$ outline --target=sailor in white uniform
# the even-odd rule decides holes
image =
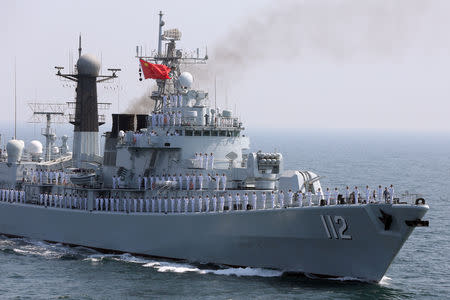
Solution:
[[[198,162],[198,166],[196,167],[200,168],[203,168],[203,160],[204,158],[202,153],[199,153]]]
[[[247,193],[245,193],[243,197],[244,201],[244,208],[242,209],[247,210],[248,208],[248,202],[249,198]]]
[[[203,210],[203,200],[201,194],[198,198],[198,202],[199,212],[202,212]]]
[[[284,204],[284,193],[285,192],[281,191],[279,193],[279,202],[280,208],[284,208],[285,207]]]
[[[190,186],[190,177],[188,173],[185,175],[186,189],[187,190],[189,190]]]
[[[214,157],[213,153],[210,153],[210,159],[209,157],[210,165],[210,169],[213,170],[214,168]]]
[[[182,115],[180,111],[179,112],[178,110],[177,115],[178,126],[181,126],[182,124]]]
[[[300,191],[299,190],[297,194],[299,205],[299,207],[302,207],[303,205],[303,194],[301,190]]]
[[[95,205],[97,212],[99,209],[99,203],[100,201],[98,197],[96,197],[95,201]]]
[[[391,184],[388,191],[389,191],[389,203],[392,204],[393,204],[394,198],[394,188],[392,184]]]
[[[164,211],[167,215],[168,209],[168,200],[167,195],[164,199]]]
[[[195,190],[196,188],[196,177],[195,173],[192,173],[191,179],[192,181],[192,190]]]
[[[227,178],[225,174],[226,173],[223,173],[221,178],[222,184],[222,190],[225,191],[226,187]]]
[[[104,199],[105,203],[105,211],[109,211],[109,199],[105,197]],[[81,208],[81,200],[80,202],[80,210]]]
[[[307,193],[309,206],[313,206],[312,194],[311,190],[307,190],[309,191]]]
[[[355,197],[354,202],[354,204],[358,204],[359,200],[358,202],[359,198],[359,191],[357,187],[358,186],[355,186],[354,191],[354,199]]]
[[[262,192],[261,194],[262,208],[262,209],[266,209],[266,199],[267,197],[266,192]]]
[[[235,196],[235,200],[236,210],[240,210],[240,203],[241,199],[239,194],[238,192]]]
[[[180,213],[181,213],[182,209],[182,200],[181,196],[178,196],[177,201],[177,212]]]
[[[271,193],[271,196],[272,208],[275,208],[276,207],[275,196],[276,196],[273,190]]]
[[[191,199],[191,212],[193,212],[194,214],[195,210],[195,206],[196,200],[194,196],[192,196]],[[186,212],[188,211],[186,210],[185,210]]]
[[[349,193],[349,188],[347,185],[344,193],[345,199],[345,203],[350,204],[349,201],[350,191]]]
[[[206,195],[205,203],[206,207],[206,212],[209,212],[210,204],[210,200],[209,195]]]
[[[377,202],[382,202],[383,196],[383,190],[381,185],[379,185],[378,188],[377,192],[378,192],[377,196],[378,196]]]
[[[369,204],[370,202],[370,191],[369,186],[366,186],[365,195],[366,199],[364,200],[366,200],[366,204]]]
[[[293,203],[293,198],[294,194],[292,190],[290,188],[288,192],[289,205],[291,205],[292,207]]]
[[[257,208],[257,196],[256,192],[253,192],[252,197],[252,209],[256,210]]]
[[[171,197],[170,201],[171,199],[171,212],[174,213],[175,211],[175,201],[174,197]]]
[[[117,187],[117,179],[115,175],[114,175],[112,179],[112,185],[113,189],[116,189]]]
[[[112,195],[110,195],[109,200],[110,204],[110,208],[111,212],[114,212],[114,199]]]
[[[213,203],[213,211],[216,212],[217,208],[217,199],[216,195],[213,195],[212,199]]]
[[[208,169],[209,163],[209,157],[207,153],[205,153],[204,160],[204,168],[207,169]]]
[[[43,200],[44,196],[43,194],[40,194],[39,199],[39,204],[42,205],[43,205],[43,204],[44,198]],[[3,192],[2,194],[2,201],[3,199]]]
[[[161,197],[159,197],[157,198],[158,204],[158,212],[161,213],[162,211],[162,201]]]
[[[198,189],[201,190],[203,189],[203,177],[202,173],[199,173],[198,178],[199,186],[198,184]]]
[[[334,188],[333,195],[334,200],[336,205],[340,204],[339,203],[338,196],[339,198],[339,192],[337,188]]]
[[[227,197],[228,203],[228,209],[229,211],[233,210],[232,203],[232,195],[230,194],[229,193]]]
[[[225,198],[223,194],[219,197],[219,199],[220,203],[219,210],[223,212],[224,210],[224,206]]]
[[[330,205],[330,191],[328,187],[325,192],[325,195],[326,205]]]
[[[217,172],[215,176],[216,186],[216,190],[219,190],[220,188],[220,177],[218,173]]]

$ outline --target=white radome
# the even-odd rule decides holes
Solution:
[[[78,74],[82,75],[93,76],[97,76],[99,75],[100,67],[100,63],[97,58],[92,55],[88,54],[84,54],[79,58],[77,62],[77,66]]]
[[[6,146],[8,157],[8,163],[13,163],[20,161],[23,152],[24,146],[24,141],[22,140],[9,140]]]
[[[27,145],[27,149],[28,153],[32,154],[33,155],[42,154],[43,152],[43,146],[41,142],[37,140],[33,140]]]
[[[52,147],[52,154],[59,154],[59,148],[57,146],[53,146],[55,147]]]
[[[193,83],[193,77],[191,73],[187,72],[182,72],[178,79],[179,82],[182,87],[187,89],[191,88],[191,87]]]

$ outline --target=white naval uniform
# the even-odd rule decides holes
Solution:
[[[280,208],[283,208],[284,206],[284,193],[281,191],[279,194],[279,202]]]
[[[241,199],[239,194],[236,194],[235,196],[235,200],[236,210],[240,210],[240,201]]]
[[[217,197],[214,195],[212,199],[213,203],[213,211],[216,212],[217,208]]]
[[[233,196],[229,195],[227,197],[229,209],[229,211],[233,210],[232,207],[232,197]]]
[[[199,196],[198,201],[199,212],[202,212],[203,208],[203,200],[201,196]]]
[[[370,202],[370,189],[368,188],[366,188],[366,203],[369,204]]]
[[[275,193],[271,193],[272,208],[275,208],[276,205],[275,200]]]
[[[191,198],[191,211],[194,212],[195,212],[195,199],[193,195]]]
[[[179,185],[179,189],[182,190],[183,184],[183,178],[181,174],[180,176],[178,176]]]
[[[216,184],[216,190],[219,190],[220,188],[220,176],[218,175],[215,176]]]
[[[334,190],[333,195],[334,201],[335,199],[335,203],[337,206],[338,202],[338,194],[339,194],[338,190]]]
[[[205,200],[205,204],[206,208],[205,207],[206,212],[209,212],[210,204],[210,199],[208,195]]]
[[[244,194],[243,198],[244,196],[244,208],[242,209],[247,210],[248,206],[248,198],[249,200],[248,195],[246,195]]]
[[[355,204],[358,204],[359,196],[359,190],[355,188],[354,190],[355,200]]]
[[[144,207],[144,202],[142,198],[139,199],[140,212],[143,212],[144,210],[143,205]]]
[[[378,201],[376,202],[382,202],[383,196],[383,191],[382,187],[378,187]]]
[[[171,201],[171,212],[174,213],[175,211],[175,200],[172,196]]]
[[[105,211],[109,211],[109,199],[107,198],[104,199],[105,203]],[[80,209],[81,207],[81,200],[80,202]]]
[[[257,194],[255,193],[253,194],[252,195],[252,205],[254,210],[258,209],[257,208]]]
[[[307,192],[309,205],[310,206],[314,205],[313,204],[312,198],[312,194],[311,191],[309,191]]]
[[[303,194],[301,191],[298,193],[298,197],[299,207],[302,207],[303,205]]]
[[[227,179],[226,175],[222,175],[221,177],[222,185],[222,190],[224,191],[226,189],[226,185]]]
[[[181,205],[181,200],[183,200],[179,197],[178,199],[177,197],[177,212],[180,213],[181,213],[182,208]]]
[[[393,203],[394,195],[394,189],[393,187],[389,187],[388,189],[389,193],[389,203],[391,204]]]
[[[148,177],[144,177],[143,180],[144,178],[144,189],[147,190],[148,188]]]
[[[224,210],[224,204],[225,198],[222,194],[219,198],[220,202],[220,205],[219,210],[222,211]]]
[[[326,204],[329,205],[330,205],[330,191],[328,190],[326,190],[325,195]]]
[[[211,154],[209,159],[210,163],[210,169],[213,170],[214,168],[214,155]]]
[[[198,177],[199,184],[198,189],[201,190],[203,189],[203,176],[201,173]]]
[[[262,205],[262,209],[266,209],[266,200],[267,196],[265,192],[262,192],[261,195]]]
[[[293,205],[293,199],[294,193],[292,191],[288,191],[289,204],[292,205]]]

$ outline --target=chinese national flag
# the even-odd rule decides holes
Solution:
[[[155,79],[172,79],[169,77],[169,73],[171,70],[170,68],[164,65],[160,64],[153,64],[148,62],[141,59],[140,58],[141,67],[142,65],[142,70],[144,74],[144,78],[146,79],[150,78]]]

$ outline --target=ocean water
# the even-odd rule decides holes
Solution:
[[[397,192],[423,193],[431,209],[424,219],[430,220],[430,227],[416,229],[393,262],[382,281],[377,284],[355,281],[350,278],[327,280],[283,273],[279,271],[254,268],[232,268],[214,265],[151,259],[127,254],[117,255],[103,254],[87,248],[45,243],[41,241],[0,237],[0,299],[150,299],[154,298],[173,299],[293,299],[450,299],[450,207],[449,203],[450,183],[450,134],[376,131],[298,130],[255,130],[247,133],[252,137],[252,149],[267,152],[282,151],[286,168],[311,170],[323,176],[321,180],[323,187],[372,186],[394,184]]]

